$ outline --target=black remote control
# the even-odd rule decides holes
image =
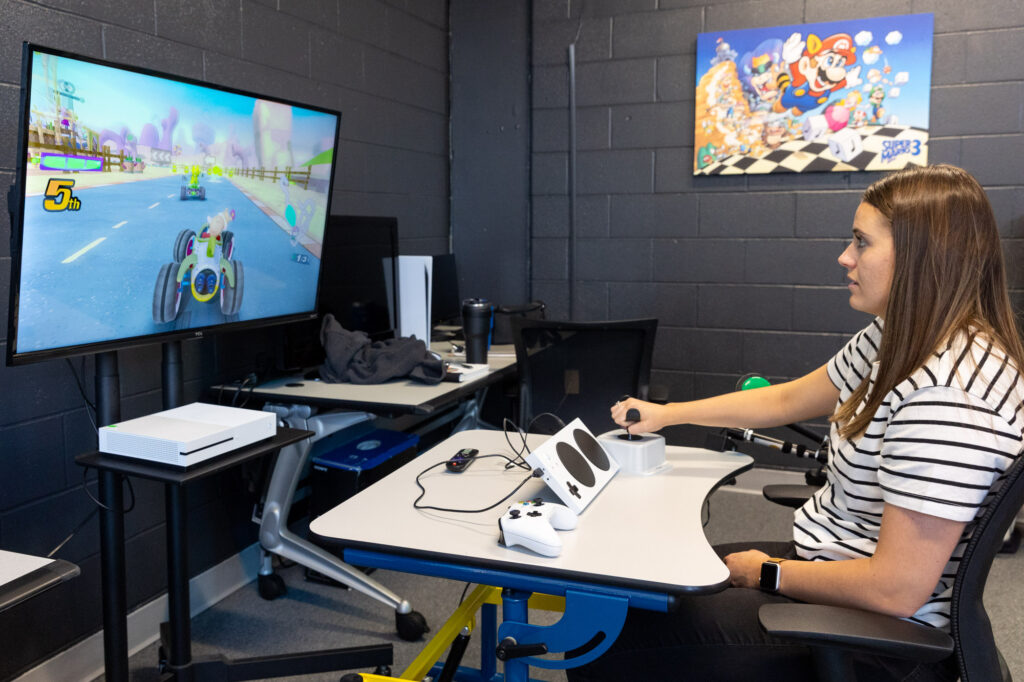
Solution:
[[[478,453],[478,449],[464,448],[451,457],[446,463],[446,470],[453,473],[460,473],[466,469],[472,462]]]

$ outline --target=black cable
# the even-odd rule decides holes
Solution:
[[[501,499],[486,507],[474,510],[445,508],[428,505],[420,505],[419,502],[426,493],[426,490],[420,481],[421,477],[430,471],[446,464],[447,460],[429,466],[417,475],[415,481],[421,492],[413,503],[414,509],[458,513],[478,513],[491,510],[510,498],[532,479],[540,476],[543,472],[539,469],[534,471],[520,482],[514,489]],[[500,457],[512,463],[512,459],[503,454],[490,454],[488,455],[480,455],[476,459],[480,459],[492,457]]]
[[[88,471],[88,467],[83,467],[83,482],[81,486],[87,495],[96,505],[69,534],[66,538],[62,541],[47,554],[47,558],[51,557],[73,538],[85,525],[90,520],[102,509],[110,511],[110,508],[105,505],[94,497],[88,490],[88,482],[86,478]],[[130,506],[121,513],[126,514],[133,510],[136,502],[135,494],[130,479],[125,478],[124,481],[128,483],[131,500]]]
[[[560,430],[564,428],[565,424],[563,420],[555,414],[551,412],[544,412],[532,418],[525,431],[520,427],[509,419],[504,417],[503,425],[506,441],[512,451],[517,455],[510,463],[505,465],[506,470],[513,465],[525,468],[529,465],[525,460],[523,453],[530,454],[531,451],[527,443],[527,435],[537,421],[544,417],[549,417],[557,423]],[[511,425],[520,436],[522,443],[521,448],[516,448],[509,439],[507,426]]]
[[[123,483],[127,483],[131,501],[128,507],[120,512],[123,514],[129,513],[133,510],[136,503],[136,499],[133,486],[130,478],[125,477],[122,479]],[[83,482],[82,487],[86,494],[98,508],[107,511],[116,511],[108,507],[90,493],[88,489],[87,482]],[[83,479],[88,471],[88,465],[83,465]]]
[[[458,606],[462,604],[469,588],[472,583],[469,582],[468,581],[464,587],[458,602]]]
[[[74,366],[70,358],[64,358],[72,374],[79,392],[87,407],[87,415],[94,429],[98,429],[95,417],[96,407],[94,403],[90,401],[85,391],[79,375]],[[83,356],[82,363],[82,372],[84,375],[85,369],[84,365],[85,360]]]

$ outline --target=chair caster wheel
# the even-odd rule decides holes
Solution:
[[[282,577],[276,574],[258,575],[258,591],[260,596],[266,600],[273,600],[287,593],[287,588]]]
[[[375,669],[373,674],[381,676],[386,676],[390,677],[392,675],[392,671],[391,666],[387,665],[378,665]]]
[[[411,611],[404,614],[396,613],[396,629],[401,639],[408,641],[416,641],[420,639],[425,632],[430,630],[423,615],[417,611]]]
[[[157,673],[162,675],[168,671],[168,657],[165,649],[162,645],[158,647]]]

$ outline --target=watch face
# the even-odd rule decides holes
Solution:
[[[779,563],[770,561],[762,562],[760,580],[760,588],[765,591],[774,592],[778,591],[780,582],[781,568]]]

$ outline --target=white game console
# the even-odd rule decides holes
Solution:
[[[499,520],[499,544],[509,547],[521,546],[544,556],[555,557],[561,553],[562,543],[556,531],[574,529],[577,524],[577,515],[561,504],[543,501],[538,498],[533,500],[518,502],[510,506],[506,512]]]
[[[268,412],[201,403],[192,403],[184,406],[102,427],[98,431],[100,452],[181,467],[189,466],[274,436],[277,428],[275,415]]]
[[[618,471],[619,467],[578,417],[538,447],[524,457],[533,470],[542,469],[541,477],[548,486],[571,511],[579,516]]]
[[[617,429],[600,435],[598,440],[607,452],[615,459],[621,470],[626,473],[647,475],[659,472],[668,468],[665,459],[665,438],[659,434],[652,433],[630,434],[625,429]]]

